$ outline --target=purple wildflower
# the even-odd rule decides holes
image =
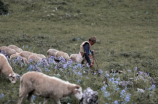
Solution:
[[[120,103],[116,100],[115,99],[114,104],[118,104]]]
[[[104,96],[107,97],[111,96],[110,95],[110,93],[106,91],[105,93],[104,91]]]
[[[4,95],[3,92],[0,96],[1,99]]]
[[[103,72],[100,68],[99,70],[99,74],[102,74]]]
[[[63,64],[63,68],[66,69],[67,68],[67,64]]]

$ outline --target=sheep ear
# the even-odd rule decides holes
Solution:
[[[79,89],[81,87],[77,85],[76,87],[75,85],[75,89]]]
[[[9,77],[11,77],[12,76],[10,72]]]
[[[74,88],[73,93],[75,94],[79,92],[79,90],[80,86],[76,85]]]
[[[78,87],[76,86],[75,87],[74,85],[73,92],[75,95],[78,91]]]

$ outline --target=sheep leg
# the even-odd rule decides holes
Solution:
[[[26,90],[22,90],[21,88],[19,95],[20,95],[18,100],[18,104],[22,104],[21,103],[23,99],[27,94],[27,91]]]
[[[55,99],[55,100],[57,104],[61,104],[60,99]]]
[[[48,100],[48,98],[44,98],[44,100],[43,104],[46,104]]]
[[[22,100],[23,100],[24,96],[20,96],[18,100],[18,104],[21,104]]]
[[[28,94],[27,100],[30,102],[31,102],[31,98],[33,94],[33,91],[29,93]]]
[[[19,97],[18,102],[17,104],[21,104],[21,103],[23,99],[23,97]]]

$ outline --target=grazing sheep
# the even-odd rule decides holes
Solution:
[[[10,59],[16,58],[21,59],[22,63],[27,64],[28,64],[28,60],[24,57],[20,56],[20,53],[15,53],[17,54],[12,54],[10,57]]]
[[[78,54],[72,54],[71,53],[70,58],[73,62],[77,62],[77,60],[76,59]]]
[[[58,53],[57,51],[55,57],[59,58],[57,57],[63,57],[66,61],[70,60],[70,58],[68,54],[62,51],[58,51]]]
[[[8,47],[15,50],[15,51],[19,53],[23,51],[23,50],[15,45],[9,45]]]
[[[10,48],[6,46],[2,46],[1,48],[0,46],[0,52],[7,55],[9,57],[13,54],[17,53],[16,52],[15,50]]]
[[[31,54],[28,58],[28,62],[41,62],[42,58],[40,57],[36,54]]]
[[[44,55],[40,54],[31,54],[28,58],[28,62],[31,63],[29,62],[34,62],[38,63],[42,65],[42,67],[48,67],[49,65],[47,59]]]
[[[37,56],[43,59],[44,58],[46,58],[46,56],[42,54],[37,54]]]
[[[78,54],[72,54],[70,55],[70,59],[72,59],[72,61],[81,63],[84,59],[81,55],[80,51]]]
[[[27,51],[22,51],[22,52],[18,54],[23,57],[25,57],[28,61],[28,57],[32,54],[34,53]]]
[[[49,57],[54,56],[55,57],[57,51],[58,53],[58,50],[54,49],[49,49],[47,52],[47,58],[51,58]]]
[[[79,85],[73,84],[70,83],[62,80],[55,77],[51,77],[42,73],[31,71],[33,72],[28,72],[23,75],[20,81],[20,85],[19,94],[18,104],[22,104],[21,103],[24,97],[28,94],[27,100],[28,99],[31,103],[31,96],[33,95],[40,96],[44,98],[44,100],[43,104],[47,104],[46,103],[48,99],[49,98],[53,98],[56,102],[57,104],[61,104],[60,101],[61,98],[72,95],[74,94],[77,99],[80,100],[82,97],[82,89]]]
[[[21,55],[18,53],[14,54],[13,53],[10,57],[10,59],[19,57]]]
[[[0,54],[0,73],[1,73],[7,77],[12,83],[16,83],[17,79],[18,76],[19,78],[19,75],[13,72],[12,68],[8,62],[7,58],[2,54]]]

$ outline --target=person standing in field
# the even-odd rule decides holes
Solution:
[[[94,68],[93,64],[94,66],[94,61],[93,57],[94,53],[94,49],[92,52],[91,47],[91,46],[95,44],[96,42],[96,38],[97,37],[93,36],[91,37],[90,37],[88,41],[81,42],[83,43],[80,45],[80,52],[79,53],[81,54],[82,58],[83,59],[81,63],[84,64],[88,63],[88,64],[94,72]]]

